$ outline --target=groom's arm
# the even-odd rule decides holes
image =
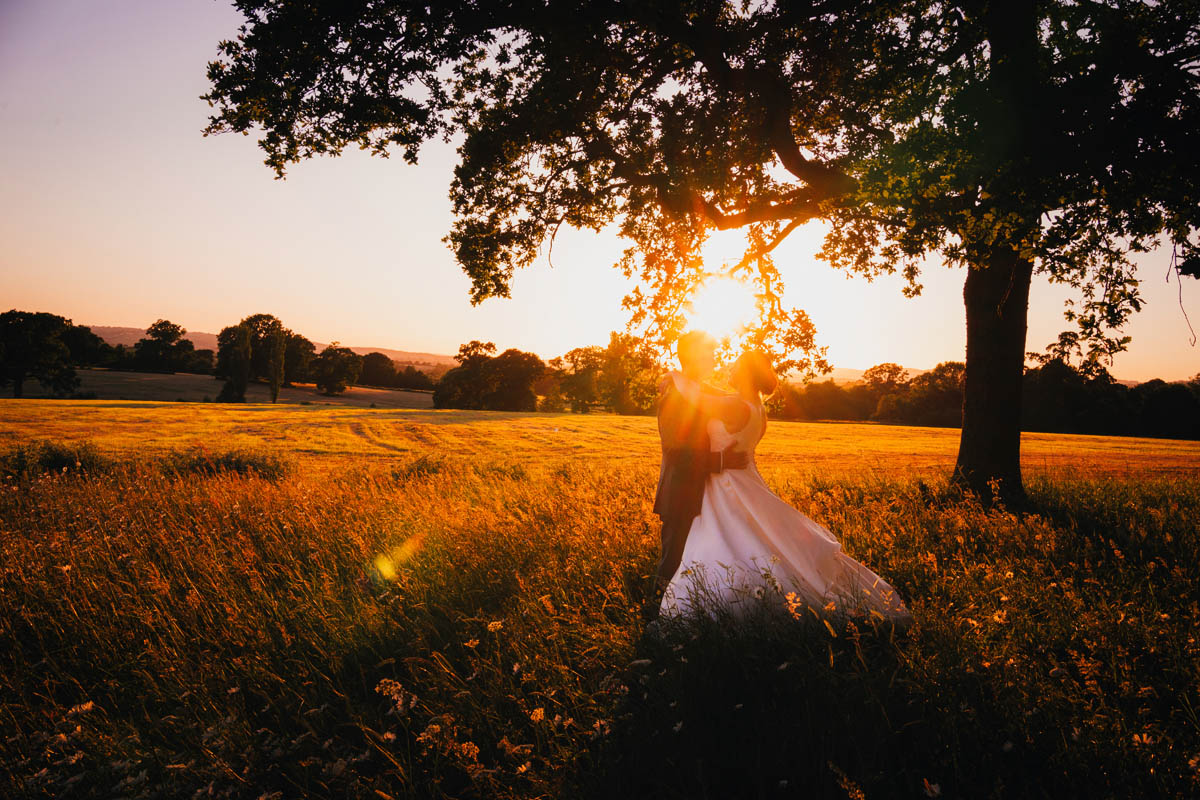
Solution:
[[[718,473],[726,469],[741,469],[748,465],[747,454],[735,451],[732,447],[720,452],[692,451],[689,424],[697,424],[697,403],[702,401],[698,393],[693,400],[678,390],[671,376],[667,376],[660,385],[660,396],[657,416],[660,436],[665,449],[675,451],[685,458],[704,459],[708,473]]]

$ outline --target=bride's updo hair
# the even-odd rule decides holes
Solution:
[[[738,367],[745,371],[755,389],[764,397],[772,395],[778,384],[778,377],[768,357],[759,350],[751,350],[742,354],[737,360]]]

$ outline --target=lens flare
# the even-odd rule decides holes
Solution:
[[[398,576],[398,568],[411,559],[421,547],[421,536],[412,536],[394,548],[390,552],[379,554],[373,561],[375,579],[390,582],[395,581]]]
[[[701,329],[719,339],[735,336],[745,330],[757,315],[756,297],[752,288],[743,282],[728,278],[716,278],[705,282],[697,291],[689,303],[690,311],[687,315],[688,327],[695,329]]]

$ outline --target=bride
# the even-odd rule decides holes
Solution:
[[[750,457],[745,469],[727,469],[708,478],[700,514],[693,522],[684,547],[681,564],[664,591],[660,606],[660,616],[686,616],[720,603],[737,613],[774,594],[794,612],[805,604],[907,626],[913,618],[892,586],[865,566],[844,553],[835,535],[775,495],[757,472],[753,452],[767,425],[761,397],[773,393],[778,379],[768,359],[761,353],[750,351],[737,358],[729,381],[737,395],[717,396],[701,392],[701,387],[678,372],[670,374],[679,392],[708,412],[711,451],[722,451],[731,446]]]

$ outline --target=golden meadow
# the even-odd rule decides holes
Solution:
[[[862,797],[1193,796],[1200,792],[1200,591],[1200,443],[1030,434],[1023,440],[1030,504],[1021,510],[990,508],[945,487],[958,431],[888,426],[772,423],[759,452],[761,471],[779,495],[837,533],[847,551],[889,579],[907,599],[918,623],[909,635],[768,614],[741,624],[725,619],[668,627],[662,639],[643,638],[642,611],[657,550],[658,525],[650,511],[658,460],[654,420],[630,417],[87,401],[0,401],[0,795],[18,797]]]

